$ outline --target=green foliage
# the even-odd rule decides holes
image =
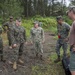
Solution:
[[[27,19],[23,19],[22,22],[23,27],[24,26],[26,30],[27,36],[30,36],[30,29],[34,26],[33,23],[33,22],[37,20],[37,21],[42,22],[42,27],[43,27],[45,31],[50,31],[55,34],[57,34],[57,25],[56,18],[54,17],[42,17],[38,15],[36,16],[35,16],[31,18]],[[69,17],[64,16],[65,21],[69,23],[71,26],[72,21],[69,19],[67,18]],[[2,24],[2,19],[0,17],[0,24]]]
[[[70,25],[72,25],[72,20],[70,20],[67,16],[63,16],[65,21],[66,22]]]
[[[33,22],[36,20],[40,22],[42,22],[42,28],[43,26],[44,30],[49,31],[53,31],[51,32],[56,33],[56,26],[57,24],[55,18],[51,17],[42,17],[38,16],[37,18],[36,16],[32,18],[25,20],[27,19],[23,19],[23,23],[22,24],[25,28],[27,32],[27,36],[31,35],[30,34],[30,30],[33,26]]]
[[[43,23],[43,26],[42,27],[46,29],[50,29],[50,27],[56,27],[57,24],[55,18],[51,17],[36,17],[32,19],[35,20],[36,20]]]
[[[30,34],[30,30],[33,26],[32,22],[33,24],[33,20],[29,19],[30,20],[23,20],[22,26],[23,25],[25,27],[27,36],[31,35]]]
[[[20,5],[20,4],[21,3],[16,0],[5,0],[5,1],[0,3],[0,8],[1,8],[0,12],[0,16],[4,19],[10,16],[11,15],[16,16],[14,17],[21,16],[22,15],[23,9]]]
[[[54,17],[42,17],[38,15],[36,16],[35,16],[31,18],[27,19],[23,19],[23,23],[22,24],[25,28],[27,32],[27,36],[31,35],[30,34],[30,30],[33,26],[33,22],[37,20],[37,21],[42,22],[42,27],[45,29],[43,30],[50,31],[53,33],[57,34],[57,25],[56,18]],[[64,16],[64,18],[65,22],[66,22],[71,25],[72,23],[72,21],[66,16]]]

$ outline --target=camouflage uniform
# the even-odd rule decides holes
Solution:
[[[11,46],[11,34],[13,27],[15,24],[15,22],[9,22],[11,21],[4,23],[3,26],[4,31],[6,31],[6,26],[7,28],[7,35],[9,43],[9,46]]]
[[[39,22],[39,27],[42,27],[42,22]]]
[[[14,51],[13,55],[12,55],[15,61],[22,56],[22,55],[24,48],[24,44],[26,41],[26,34],[25,29],[21,26],[17,26],[15,25],[12,31],[12,37],[11,35],[12,39],[12,45],[15,44],[17,44],[17,46],[18,47],[14,48],[13,52]]]
[[[60,56],[60,49],[62,46],[63,50],[63,56],[65,57],[66,56],[67,48],[67,42],[65,40],[68,36],[70,28],[70,26],[66,23],[64,21],[62,25],[57,25],[58,37],[59,37],[56,44],[56,52],[59,58]]]
[[[1,35],[2,33],[2,28],[0,26],[0,56],[2,61],[3,59],[3,43]]]
[[[44,32],[42,28],[41,27],[35,28],[34,27],[32,28],[30,34],[31,32],[31,39],[34,45],[34,48],[37,55],[38,52],[41,56],[43,54],[43,50],[42,41],[44,41]]]

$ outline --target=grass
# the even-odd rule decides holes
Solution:
[[[48,60],[46,60],[46,63],[42,66],[38,65],[32,66],[32,74],[30,75],[65,75],[65,73],[63,69],[62,63],[60,62],[56,64],[55,62],[54,64],[54,61],[57,57],[56,53],[53,53],[53,54],[49,56]],[[62,57],[63,53],[62,55],[63,51],[61,49],[61,59]]]
[[[36,65],[37,66],[32,66],[32,75],[65,75],[64,72],[63,68],[61,64],[61,62],[60,62],[57,64],[54,63],[54,59],[56,58],[56,53],[54,56],[54,54],[48,58],[51,59],[47,61],[49,62],[45,61],[47,62],[42,66]]]

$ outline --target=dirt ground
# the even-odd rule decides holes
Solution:
[[[44,55],[43,53],[44,61],[40,60],[41,59],[36,59],[34,58],[35,56],[34,52],[33,47],[34,46],[30,45],[25,46],[25,49],[23,55],[24,65],[19,65],[18,63],[18,70],[14,71],[11,64],[10,66],[8,62],[10,59],[11,61],[12,55],[12,50],[8,49],[8,46],[5,46],[4,49],[4,56],[6,60],[6,63],[4,63],[0,62],[0,75],[65,75],[64,72],[61,62],[60,62],[57,64],[53,62],[56,57],[55,48],[56,40],[55,40],[53,35],[50,34],[50,32],[45,32],[45,43],[43,44],[44,50]]]

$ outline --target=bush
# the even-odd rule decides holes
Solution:
[[[37,21],[42,22],[42,26],[44,29],[45,30],[51,31],[54,32],[56,31],[56,26],[57,24],[55,18],[51,17],[50,18],[48,17],[44,17],[44,18],[40,16],[38,17],[34,17],[30,19],[26,20],[27,19],[23,19],[23,23],[22,23],[25,28],[27,32],[27,36],[31,35],[30,34],[30,30],[33,26],[33,22],[37,20]]]
[[[70,20],[67,16],[63,16],[65,21],[66,22],[70,25],[72,25],[72,20]]]

